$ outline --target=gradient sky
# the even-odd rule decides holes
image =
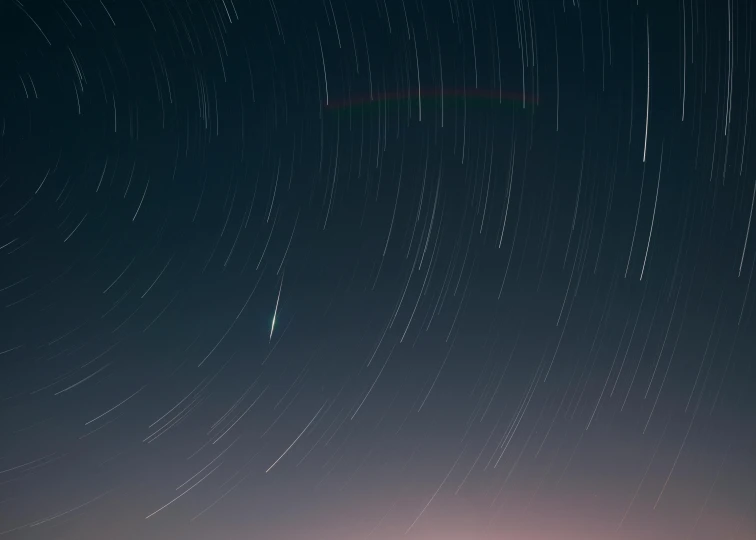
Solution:
[[[182,0],[13,2],[0,4],[0,117],[0,536],[12,539],[355,539],[512,540],[747,539],[756,538],[756,394],[753,272],[756,260],[754,116],[756,88],[751,92],[754,4],[746,0],[616,1],[314,1]]]

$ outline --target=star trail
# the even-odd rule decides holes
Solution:
[[[0,4],[0,420],[0,537],[11,539],[518,540],[756,539],[756,313],[754,209],[756,182],[751,82],[755,4],[747,0],[267,0],[9,0]]]

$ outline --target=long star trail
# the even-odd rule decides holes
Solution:
[[[655,222],[661,176],[664,152],[664,147],[662,143],[662,146],[656,190],[650,228],[649,231],[649,235],[639,280],[642,280],[645,269],[653,231],[654,224]]]

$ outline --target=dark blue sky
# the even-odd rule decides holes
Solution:
[[[752,224],[755,189],[751,81],[754,6],[748,1],[633,2],[516,0],[510,3],[405,1],[61,1],[0,5],[0,117],[0,535],[10,538],[494,539],[747,539],[756,534],[753,270],[756,256]]]

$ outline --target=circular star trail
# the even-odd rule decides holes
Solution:
[[[10,0],[0,5],[0,383],[0,536],[12,539],[477,539],[748,539],[756,536],[755,325],[756,195],[753,68],[755,4],[746,0],[582,1],[272,0]]]

